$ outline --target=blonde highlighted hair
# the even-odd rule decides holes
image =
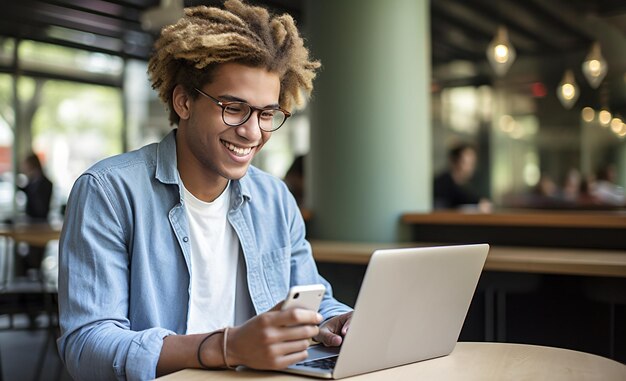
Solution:
[[[291,16],[287,14],[278,16],[272,15],[264,8],[245,4],[239,0],[227,0],[224,4],[225,9],[203,6],[186,8],[184,16],[176,23],[163,28],[160,36],[155,43],[154,52],[148,63],[148,71],[153,87],[167,106],[170,114],[169,119],[172,124],[178,124],[179,118],[172,106],[172,92],[176,85],[181,85],[191,97],[197,97],[194,87],[199,88],[211,81],[211,74],[217,64],[235,62],[256,67],[261,67],[279,75],[281,83],[279,102],[281,107],[291,111],[294,107],[302,105],[313,89],[313,80],[320,65],[319,61],[311,60]]]

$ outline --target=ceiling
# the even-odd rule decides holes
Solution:
[[[503,86],[530,88],[529,84],[542,83],[550,92],[557,87],[566,69],[573,69],[582,93],[580,103],[599,107],[605,105],[616,111],[626,112],[626,0],[491,0],[431,0],[432,57],[434,82],[441,86],[493,84],[496,80]],[[517,53],[517,59],[504,79],[496,78],[486,59],[486,48],[500,24],[507,27],[510,40]],[[581,66],[594,41],[599,41],[602,47],[602,53],[608,64],[608,74],[599,90],[592,90],[583,77]]]
[[[160,0],[0,0],[0,36],[17,37],[119,55],[124,57],[145,59],[149,56],[156,33],[143,30],[141,26],[140,17],[143,11],[159,6]],[[301,1],[279,0],[270,0],[266,1],[250,1],[250,3],[261,3],[266,4],[276,11],[289,12],[299,18]],[[184,0],[185,6],[204,5],[220,5],[223,1],[218,0]]]
[[[592,23],[593,18],[604,20],[626,35],[626,2],[622,0],[501,0],[495,2],[491,0],[432,0],[431,4],[432,16],[432,35],[437,37],[433,39],[433,59],[435,63],[447,62],[456,59],[466,59],[471,61],[484,60],[486,46],[493,37],[498,25],[507,25],[512,44],[516,47],[519,56],[541,56],[588,49],[592,42],[601,38],[602,31],[593,28]]]
[[[581,62],[593,42],[600,41],[609,66],[609,75],[606,80],[617,87],[610,92],[620,94],[626,104],[626,5],[623,0],[431,0],[432,59],[435,79],[444,84],[473,84],[490,83],[495,79],[486,62],[485,49],[499,25],[507,25],[512,45],[516,48],[520,64],[511,68],[511,77],[516,72],[520,81],[557,81],[566,66],[573,62]],[[0,0],[0,36],[12,36],[119,55],[124,57],[144,59],[149,56],[155,34],[141,29],[140,16],[142,12],[159,4],[159,0]],[[248,0],[252,3],[263,3],[278,12],[287,11],[298,20],[302,20],[303,0]],[[185,6],[205,4],[212,5],[220,4],[221,0],[184,0]]]

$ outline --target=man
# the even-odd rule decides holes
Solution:
[[[237,0],[226,1],[225,10],[205,7],[189,8],[179,22],[163,29],[148,67],[153,86],[170,110],[170,121],[179,126],[159,143],[105,160],[88,170],[76,182],[70,196],[60,246],[59,300],[62,335],[58,342],[61,357],[75,380],[119,379],[142,380],[190,367],[224,368],[242,365],[260,369],[280,369],[306,358],[306,348],[311,338],[330,346],[340,346],[351,316],[350,308],[333,299],[328,283],[317,273],[298,208],[284,183],[249,165],[252,159],[290,114],[287,110],[301,102],[301,93],[310,93],[318,62],[311,61],[290,15],[270,16],[265,9],[246,5]],[[292,285],[322,283],[328,287],[319,312],[298,309],[280,311],[280,303]]]
[[[435,209],[454,209],[469,206],[474,207],[483,212],[491,212],[491,204],[489,200],[478,196],[468,187],[468,183],[474,174],[476,166],[477,157],[475,148],[472,145],[463,143],[455,146],[448,152],[449,169],[436,177],[434,181],[433,192]]]

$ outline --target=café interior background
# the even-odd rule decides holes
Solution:
[[[431,0],[430,5],[431,54],[431,114],[433,175],[446,166],[446,150],[456,141],[470,141],[479,147],[479,167],[473,185],[502,209],[534,189],[544,176],[561,185],[573,170],[583,177],[591,175],[604,164],[615,164],[618,184],[626,186],[626,2],[618,0],[501,0]],[[19,161],[32,149],[42,160],[47,173],[55,185],[52,220],[57,217],[77,176],[97,160],[159,140],[170,130],[165,111],[148,82],[145,63],[157,32],[140,20],[147,10],[159,8],[159,0],[31,0],[0,2],[0,213],[8,215],[23,207],[24,200],[15,191]],[[308,153],[310,121],[304,108],[274,135],[254,163],[277,176],[283,176],[294,157]],[[260,2],[279,12],[286,11],[293,14],[306,36],[303,1],[269,0]],[[220,3],[218,1],[184,1],[185,6]],[[495,57],[497,45],[506,47],[506,57]],[[588,73],[591,60],[597,60],[595,76]],[[163,1],[162,6],[181,7],[179,1]]]

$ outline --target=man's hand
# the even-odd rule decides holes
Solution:
[[[252,368],[270,370],[283,369],[290,365],[306,359],[309,339],[319,334],[318,324],[322,322],[322,316],[316,312],[297,308],[280,311],[281,302],[269,311],[252,318],[242,325],[229,329],[226,357],[229,365],[244,365]]]
[[[335,317],[334,317],[325,322],[319,329],[319,334],[314,337],[314,340],[319,342],[328,347],[341,345],[343,338],[346,334],[349,328],[352,315],[352,311]]]

